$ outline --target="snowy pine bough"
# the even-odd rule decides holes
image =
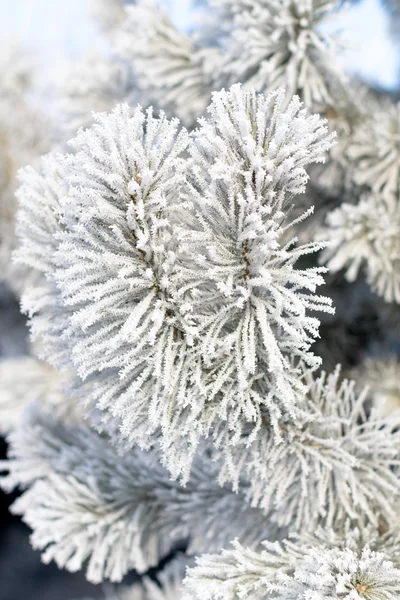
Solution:
[[[279,418],[300,415],[299,403],[307,387],[301,383],[302,363],[315,368],[319,363],[309,349],[318,333],[318,320],[309,313],[316,310],[331,310],[329,299],[314,293],[323,282],[323,267],[296,269],[296,260],[321,248],[319,243],[296,245],[289,232],[294,223],[283,212],[294,196],[304,191],[307,177],[305,165],[320,160],[334,139],[319,116],[310,116],[295,97],[286,109],[283,91],[264,96],[245,91],[238,85],[227,92],[215,93],[208,116],[191,136],[174,120],[122,104],[110,114],[98,115],[96,124],[71,141],[75,153],[55,158],[60,167],[49,172],[51,157],[44,161],[42,175],[28,169],[22,175],[18,229],[23,242],[18,258],[41,274],[22,302],[32,316],[32,330],[45,338],[45,358],[59,368],[76,372],[81,382],[71,379],[71,393],[84,394],[89,410],[102,411],[118,431],[117,443],[147,447],[156,441],[163,447],[164,460],[173,475],[189,477],[190,461],[201,438],[210,437],[232,463],[232,448],[258,441],[264,419],[269,421],[279,440]]]
[[[272,598],[282,600],[311,597],[316,599],[341,598],[348,600],[363,598],[385,598],[392,600],[398,597],[400,590],[399,579],[400,575],[398,549],[399,540],[388,537],[382,538],[372,529],[351,529],[346,525],[343,536],[338,536],[331,530],[325,532],[318,530],[315,534],[281,542],[263,542],[264,549],[258,552],[245,548],[236,541],[233,550],[226,550],[220,555],[207,555],[198,559],[196,566],[189,570],[185,582],[196,598],[208,599],[217,598],[233,600],[240,598]]]
[[[22,491],[11,510],[32,528],[31,542],[45,560],[73,572],[83,569],[91,583],[113,582],[106,600],[323,600],[394,600],[400,597],[400,415],[399,350],[400,328],[400,186],[399,105],[349,78],[340,70],[335,53],[341,41],[322,32],[342,6],[325,0],[216,0],[200,4],[203,20],[187,33],[177,29],[167,12],[153,0],[96,2],[92,6],[110,53],[101,57],[91,54],[71,66],[71,76],[60,91],[54,150],[19,170],[18,212],[7,221],[14,251],[6,273],[28,319],[31,343],[29,356],[0,358],[0,430],[9,443],[8,460],[0,462],[2,489]],[[132,570],[141,578],[134,585],[123,582]]]

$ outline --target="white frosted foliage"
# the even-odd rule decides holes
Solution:
[[[362,197],[357,204],[344,203],[327,216],[326,225],[321,232],[320,237],[327,241],[327,247],[322,256],[322,262],[326,263],[329,269],[333,271],[346,270],[346,278],[350,281],[354,281],[362,268],[365,272],[367,281],[376,292],[388,302],[400,303],[400,190],[395,194],[369,194]]]
[[[199,343],[203,361],[212,375],[205,374],[201,390],[204,398],[204,414],[216,419],[214,431],[220,445],[237,444],[246,424],[254,423],[253,432],[247,442],[257,439],[263,418],[270,420],[279,439],[277,423],[282,414],[296,415],[296,405],[306,390],[299,379],[299,359],[314,367],[320,364],[308,349],[318,334],[318,319],[308,315],[313,310],[331,311],[330,300],[315,293],[317,287],[323,283],[323,270],[315,267],[304,270],[294,267],[300,257],[317,251],[321,246],[316,243],[298,246],[290,238],[292,222],[284,217],[295,196],[303,192],[308,178],[305,168],[306,164],[322,160],[333,139],[318,116],[309,116],[296,96],[285,110],[285,97],[282,90],[265,96],[243,91],[240,86],[233,86],[229,92],[214,93],[208,116],[193,134],[195,142],[190,148],[193,163],[187,195],[193,202],[195,214],[182,231],[183,247],[186,253],[186,271],[190,282],[180,293],[191,308],[190,313],[200,332]],[[229,428],[222,430],[224,420]]]
[[[358,368],[354,370],[354,377],[368,387],[368,394],[372,401],[377,414],[387,416],[391,415],[395,418],[398,418],[400,407],[400,360],[394,356],[384,356],[378,359],[370,357],[363,362]]]
[[[400,187],[400,102],[394,103],[386,99],[381,102],[371,103],[369,112],[356,129],[351,138],[349,146],[346,152],[351,161],[353,178],[360,185],[366,184],[376,193],[381,192],[389,197],[394,194],[398,195]]]
[[[247,499],[270,514],[270,521],[281,527],[289,527],[291,531],[312,531],[320,524],[340,530],[347,519],[362,524],[366,518],[377,526],[382,521],[389,523],[396,519],[400,490],[398,478],[398,458],[400,435],[397,430],[398,420],[371,413],[367,389],[358,392],[355,381],[342,380],[339,367],[332,374],[315,377],[309,371],[304,378],[309,390],[302,405],[304,418],[283,420],[279,426],[283,442],[277,445],[267,427],[262,430],[254,449],[238,448],[233,450],[233,463],[242,465],[251,486],[246,491]],[[220,476],[221,481],[230,476],[223,471]]]
[[[221,82],[217,80],[220,75],[222,58],[219,51],[212,47],[199,47],[191,36],[178,30],[172,22],[165,7],[154,0],[141,0],[134,6],[126,7],[124,26],[117,44],[119,55],[132,62],[138,75],[137,79],[142,93],[150,103],[155,103],[171,114],[177,115],[186,126],[191,126],[196,122],[196,118],[203,114],[208,103],[214,83],[221,88]]]
[[[393,554],[393,544],[398,543],[398,539],[379,541],[373,531],[367,531],[367,542],[363,531],[347,529],[342,537],[330,532],[324,533],[320,530],[315,536],[301,537],[296,541],[264,542],[265,550],[259,553],[249,550],[236,541],[232,550],[224,550],[221,555],[207,555],[199,558],[195,567],[189,570],[184,583],[194,597],[203,600],[240,600],[269,598],[279,600],[296,600],[301,599],[328,600],[341,597],[345,600],[396,600],[400,591],[400,568],[398,552]]]
[[[400,391],[399,376],[400,270],[400,107],[394,96],[345,76],[336,57],[341,44],[332,24],[346,4],[338,0],[181,0],[170,14],[162,0],[89,0],[98,36],[91,50],[59,76],[45,95],[33,86],[31,66],[15,44],[0,45],[0,278],[5,278],[0,290],[0,357],[26,352],[26,345],[14,341],[9,331],[25,329],[14,292],[28,321],[32,355],[0,360],[0,435],[5,435],[9,458],[0,461],[0,488],[6,492],[21,492],[10,509],[31,528],[31,543],[45,561],[72,572],[82,570],[108,600],[400,600]],[[48,142],[42,107],[53,121]],[[34,161],[51,143],[53,151]],[[187,28],[180,17],[194,18]]]
[[[132,65],[129,61],[124,61],[114,53],[100,61],[97,52],[87,52],[79,61],[70,65],[67,76],[63,75],[58,85],[62,90],[61,98],[58,107],[61,114],[61,119],[59,135],[63,140],[75,135],[79,128],[92,125],[94,120],[93,112],[111,111],[117,104],[126,102],[131,105],[137,103],[138,96],[136,78]]]
[[[271,530],[265,513],[246,504],[243,491],[237,495],[227,487],[221,487],[216,480],[218,468],[204,451],[195,461],[191,478],[185,488],[171,479],[168,472],[160,463],[160,453],[155,450],[144,452],[136,447],[123,456],[115,452],[108,439],[83,425],[65,425],[63,421],[34,407],[25,417],[24,422],[9,435],[10,449],[9,460],[0,464],[0,469],[7,472],[2,479],[2,487],[8,491],[18,486],[29,489],[13,504],[13,512],[22,515],[24,520],[33,530],[31,540],[34,547],[43,550],[43,561],[48,562],[53,560],[60,566],[76,572],[87,564],[87,577],[90,581],[99,582],[106,578],[119,582],[129,569],[134,569],[141,573],[158,564],[179,542],[188,541],[188,554],[218,550],[236,536],[255,548]]]
[[[308,315],[313,310],[331,311],[330,300],[314,293],[323,280],[324,268],[295,269],[297,258],[315,252],[323,246],[318,242],[296,247],[294,238],[289,243],[291,222],[284,219],[296,194],[303,193],[308,177],[304,167],[322,159],[334,140],[320,117],[309,115],[296,97],[287,108],[283,91],[264,96],[235,87],[215,95],[207,117],[190,139],[184,129],[179,131],[177,121],[122,105],[109,114],[99,115],[93,128],[83,131],[71,142],[75,154],[58,158],[64,174],[29,176],[20,191],[22,247],[48,255],[48,273],[41,283],[42,308],[35,289],[23,299],[26,310],[37,314],[32,320],[34,331],[46,338],[48,359],[61,368],[76,370],[85,383],[82,392],[88,404],[120,422],[120,430],[127,442],[147,445],[152,435],[162,436],[165,462],[173,474],[188,477],[192,457],[201,438],[211,433],[217,446],[240,443],[243,427],[252,424],[253,432],[248,441],[256,439],[265,414],[280,437],[277,424],[282,414],[296,415],[296,405],[306,389],[299,379],[300,360],[314,368],[320,363],[308,349],[318,335],[318,319]],[[48,204],[48,244],[41,244],[27,220],[43,203]],[[30,187],[30,178],[35,189],[43,189],[45,194],[37,197]],[[24,209],[24,198],[30,198],[29,208]]]
[[[223,71],[229,78],[230,82],[239,81],[260,91],[270,91],[281,86],[287,89],[289,97],[296,93],[300,94],[308,107],[315,109],[324,109],[335,104],[335,98],[345,89],[346,77],[338,65],[335,54],[338,44],[337,40],[324,32],[324,24],[331,20],[340,7],[340,3],[328,0],[213,0],[212,4],[218,7],[224,7],[231,16],[232,22],[231,34],[226,44]]]

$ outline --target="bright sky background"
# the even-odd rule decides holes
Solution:
[[[15,33],[31,47],[43,66],[43,76],[50,78],[52,71],[60,68],[61,63],[66,59],[76,58],[85,50],[100,44],[96,32],[96,28],[90,18],[89,8],[90,0],[0,0],[0,35]],[[400,71],[400,49],[395,47],[389,35],[389,19],[377,0],[365,0],[344,11],[342,16],[332,22],[330,29],[343,31],[342,38],[351,41],[352,49],[347,51],[342,58],[348,69],[359,74],[365,79],[389,88],[395,85]],[[174,21],[182,28],[186,27],[190,21],[190,0],[164,0],[170,7]]]

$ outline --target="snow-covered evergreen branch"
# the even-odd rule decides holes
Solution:
[[[400,102],[394,103],[387,99],[382,102],[371,102],[370,113],[355,130],[346,153],[352,162],[353,177],[358,184],[362,185],[366,184],[378,195],[380,191],[389,196],[398,194],[400,187]]]
[[[335,96],[344,91],[346,79],[335,59],[335,49],[337,42],[331,37],[323,32],[323,23],[329,21],[338,10],[341,4],[327,0],[213,0],[213,5],[226,7],[231,15],[232,23],[231,37],[227,45],[224,73],[229,73],[229,82],[240,81],[261,91],[270,91],[282,86],[286,88],[289,97],[294,94],[300,94],[306,105],[314,109],[324,110],[328,107],[336,105]]]
[[[203,114],[210,99],[212,90],[223,86],[220,65],[222,58],[221,53],[216,47],[202,47],[190,36],[178,30],[171,21],[166,9],[153,0],[141,0],[137,6],[127,7],[123,34],[117,42],[119,55],[134,64],[141,91],[147,98],[149,103],[159,105],[170,115],[177,115],[185,126],[194,126],[197,117]]]
[[[194,463],[191,478],[185,488],[174,482],[159,461],[159,451],[144,452],[137,448],[122,456],[115,452],[107,439],[83,425],[68,425],[37,408],[32,408],[19,428],[15,429],[9,437],[11,447],[9,460],[1,465],[9,473],[2,478],[2,486],[9,490],[17,486],[30,487],[14,504],[13,511],[23,517],[33,530],[31,539],[33,546],[44,550],[43,561],[55,560],[59,566],[76,572],[88,560],[87,578],[95,583],[109,577],[112,581],[120,581],[125,573],[133,568],[142,573],[155,564],[179,543],[189,542],[188,554],[217,550],[237,537],[256,547],[271,530],[265,512],[247,505],[243,492],[236,494],[216,482],[218,467],[204,451]]]
[[[80,133],[73,142],[74,154],[49,160],[43,176],[27,171],[20,193],[21,260],[45,272],[38,285],[22,302],[33,317],[33,331],[47,340],[47,359],[60,368],[75,369],[85,382],[84,393],[88,403],[120,421],[120,430],[129,443],[147,444],[153,435],[162,435],[166,463],[173,474],[188,477],[191,459],[201,438],[211,433],[218,446],[239,443],[243,428],[253,422],[253,434],[247,441],[255,440],[266,414],[279,437],[278,422],[282,414],[294,414],[305,389],[299,378],[299,359],[315,367],[319,363],[308,350],[318,333],[318,320],[307,313],[312,310],[331,310],[329,300],[314,293],[322,281],[323,268],[295,269],[298,258],[317,251],[322,244],[313,243],[297,247],[290,237],[290,220],[284,220],[294,195],[304,192],[307,177],[305,165],[321,160],[334,139],[318,116],[309,116],[295,97],[286,109],[282,91],[264,97],[235,86],[229,91],[216,94],[208,116],[191,138],[173,121],[122,105],[109,115],[100,115],[94,128]],[[37,226],[31,217],[36,211],[49,215]],[[34,228],[41,227],[39,238]]]
[[[355,281],[361,266],[365,268],[368,282],[376,292],[388,302],[395,302],[400,303],[400,189],[395,195],[369,194],[361,198],[357,204],[344,203],[327,216],[326,224],[321,233],[321,238],[327,241],[327,247],[322,256],[322,261],[326,263],[330,270],[335,271],[346,268],[346,278],[350,281]]]
[[[313,530],[319,524],[340,529],[349,517],[354,523],[367,519],[376,526],[383,519],[387,524],[395,520],[400,487],[398,472],[400,435],[397,430],[399,420],[391,416],[384,418],[370,411],[370,403],[367,391],[357,392],[355,381],[341,380],[338,367],[329,377],[324,373],[316,379],[309,371],[304,378],[309,389],[302,407],[305,418],[296,420],[288,419],[280,423],[282,443],[277,445],[267,427],[262,429],[258,445],[250,451],[242,447],[231,451],[237,453],[233,462],[242,465],[250,484],[247,497],[252,503],[271,513],[270,520],[281,527],[289,527],[291,531]],[[224,482],[224,471],[219,479]]]
[[[236,542],[232,550],[226,550],[220,555],[207,555],[197,559],[197,566],[189,570],[184,583],[195,598],[205,600],[217,599],[224,600],[271,598],[278,600],[288,600],[312,598],[316,600],[339,598],[346,600],[382,600],[395,600],[400,592],[400,565],[398,547],[398,537],[381,536],[372,530],[352,529],[347,527],[342,536],[330,531],[326,533],[320,530],[313,536],[303,536],[294,541],[286,540],[281,543],[264,542],[265,550],[259,553],[252,551]]]
[[[19,173],[16,264],[11,267],[10,254],[15,245],[15,168],[46,146],[43,123],[28,104],[30,70],[15,50],[1,53],[0,144],[0,262],[30,321],[32,355],[0,361],[0,432],[8,435],[9,459],[0,463],[2,488],[23,492],[12,508],[32,529],[32,544],[43,552],[43,559],[73,571],[84,568],[90,581],[121,581],[132,568],[142,580],[130,587],[105,587],[113,600],[333,600],[394,600],[400,597],[399,502],[400,431],[399,342],[400,328],[399,103],[345,77],[335,57],[338,38],[326,34],[326,23],[342,9],[342,2],[319,0],[197,0],[206,18],[182,32],[156,0],[91,0],[105,49],[74,63],[62,87],[54,138],[62,154],[52,153]],[[185,552],[152,581],[144,573],[158,567],[179,549]],[[334,144],[328,165],[321,165]],[[186,588],[181,582],[187,565]]]

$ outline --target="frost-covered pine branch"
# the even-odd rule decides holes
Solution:
[[[392,537],[382,536],[376,531],[346,527],[342,535],[320,530],[313,536],[301,536],[294,540],[286,540],[281,543],[264,542],[265,549],[259,553],[252,551],[236,541],[232,550],[225,550],[219,555],[207,555],[199,558],[195,567],[189,570],[184,582],[190,593],[199,600],[226,600],[270,598],[278,600],[289,600],[311,598],[318,600],[337,598],[348,600],[361,600],[365,598],[372,600],[396,600],[400,592],[400,565],[397,534]]]
[[[357,381],[361,382],[369,388],[368,393],[378,414],[383,415],[389,415],[393,413],[397,416],[397,412],[400,408],[400,362],[399,357],[393,356],[383,356],[380,358],[367,358],[361,365],[354,369],[353,374]]]
[[[139,81],[151,99],[180,118],[188,126],[194,123],[194,116],[203,114],[212,90],[231,85],[237,81],[260,92],[268,92],[280,87],[286,87],[289,99],[293,94],[299,94],[310,109],[326,110],[340,103],[351,104],[350,96],[346,96],[347,80],[334,56],[339,43],[322,31],[324,23],[332,19],[340,8],[340,4],[325,0],[305,2],[301,0],[263,0],[259,2],[244,0],[214,0],[211,4],[214,14],[214,21],[221,23],[220,30],[211,41],[207,34],[210,24],[207,19],[188,34],[180,32],[171,22],[163,7],[153,0],[140,0],[135,7],[126,7],[124,32],[118,43],[121,56],[131,57],[140,76]],[[140,33],[140,44],[134,44],[132,38]]]
[[[69,139],[74,136],[81,127],[87,127],[93,124],[93,113],[110,111],[118,104],[126,102],[132,106],[140,101],[142,105],[156,105],[154,98],[150,101],[142,90],[139,94],[138,78],[131,57],[123,55],[119,50],[120,40],[126,17],[124,7],[135,3],[134,0],[90,0],[91,13],[94,18],[96,29],[100,30],[96,39],[96,47],[86,52],[78,60],[70,61],[67,67],[67,73],[63,72],[54,85],[54,94],[57,99],[56,104],[57,119],[56,136],[59,145],[64,148]],[[137,35],[129,40],[137,47]]]
[[[370,110],[368,115],[355,130],[346,153],[352,163],[352,171],[355,182],[360,185],[368,185],[378,196],[380,192],[390,199],[392,195],[398,195],[400,187],[400,103],[394,103],[387,99],[383,101],[371,102]]]
[[[179,541],[190,539],[188,554],[217,550],[236,537],[243,543],[257,547],[266,536],[276,538],[278,531],[313,530],[317,524],[334,525],[339,532],[348,518],[362,526],[366,518],[377,527],[383,523],[390,524],[396,519],[400,486],[397,473],[399,438],[397,422],[368,416],[365,392],[358,399],[354,392],[354,382],[343,382],[338,390],[338,371],[327,380],[323,376],[314,382],[309,393],[308,406],[311,421],[301,427],[299,423],[283,425],[284,440],[280,446],[272,444],[263,448],[266,465],[249,463],[250,477],[241,481],[238,495],[232,492],[229,486],[220,487],[217,480],[220,467],[203,449],[194,462],[191,478],[185,488],[170,479],[168,473],[159,463],[160,454],[156,449],[146,453],[136,448],[123,456],[115,452],[107,439],[85,426],[69,425],[36,408],[27,413],[24,423],[10,434],[11,451],[9,461],[2,466],[8,472],[1,484],[8,490],[16,486],[29,487],[13,508],[33,529],[32,544],[44,551],[43,560],[53,560],[70,570],[78,570],[88,560],[88,578],[95,582],[107,577],[118,582],[130,567],[142,571],[155,564]],[[250,507],[249,502],[264,476],[259,468],[268,469],[268,485],[264,486],[259,509]]]
[[[160,463],[160,451],[144,452],[137,448],[122,456],[115,452],[107,438],[99,435],[85,425],[65,425],[62,421],[34,406],[25,416],[21,425],[9,435],[10,449],[9,459],[0,466],[9,472],[2,479],[2,488],[10,490],[18,486],[29,489],[14,503],[13,512],[23,515],[24,520],[34,530],[31,539],[33,546],[44,551],[43,561],[55,560],[58,565],[72,571],[80,570],[87,561],[87,576],[90,581],[99,582],[106,578],[119,582],[130,568],[142,572],[155,565],[180,543],[188,543],[187,554],[217,550],[236,537],[255,547],[274,529],[264,512],[245,503],[244,489],[237,495],[227,487],[221,487],[216,480],[218,467],[205,452],[201,453],[193,466],[191,478],[185,488],[171,480],[169,474]]]
[[[290,236],[291,221],[284,218],[294,196],[304,191],[307,179],[306,165],[323,159],[333,140],[319,116],[310,116],[295,97],[286,109],[282,91],[264,97],[237,87],[215,95],[208,116],[190,138],[174,121],[122,105],[109,115],[99,115],[95,127],[79,133],[72,143],[74,154],[57,158],[65,173],[59,173],[50,159],[43,176],[27,170],[20,193],[20,260],[44,272],[22,304],[33,316],[33,332],[46,339],[47,357],[56,367],[77,372],[84,381],[83,393],[88,403],[120,421],[120,431],[129,443],[147,445],[154,435],[162,435],[165,462],[173,474],[188,477],[191,459],[201,438],[211,434],[217,446],[238,445],[244,428],[250,425],[254,429],[247,442],[256,440],[264,417],[268,418],[279,439],[278,423],[282,414],[297,415],[296,405],[306,389],[300,382],[300,360],[315,368],[319,362],[308,349],[318,335],[318,319],[307,314],[314,310],[331,310],[329,299],[315,295],[316,287],[322,284],[324,268],[297,269],[294,264],[301,256],[314,253],[323,246],[317,242],[298,247]],[[43,211],[39,239],[32,215]]]
[[[335,271],[346,268],[346,277],[350,282],[355,280],[361,267],[366,271],[366,279],[373,289],[388,302],[395,302],[400,303],[400,187],[396,194],[385,194],[371,193],[362,197],[357,204],[344,203],[327,216],[326,225],[319,236],[327,242],[327,247],[322,255],[322,262],[326,263],[330,270]]]
[[[229,82],[240,81],[260,91],[270,91],[282,86],[286,88],[289,97],[294,94],[299,94],[309,108],[323,110],[336,105],[338,96],[345,94],[346,78],[335,59],[335,54],[338,44],[333,37],[323,33],[323,24],[331,20],[340,7],[340,3],[329,0],[213,0],[213,4],[218,7],[226,7],[231,16],[232,22],[231,37],[227,44],[223,72],[229,75]]]
[[[72,571],[84,568],[90,581],[120,581],[133,569],[142,582],[110,592],[114,600],[301,599],[394,600],[399,597],[399,409],[398,361],[395,357],[400,335],[398,107],[390,98],[346,77],[337,63],[338,38],[324,34],[326,23],[338,13],[342,3],[323,0],[217,0],[202,3],[205,19],[182,32],[155,0],[93,0],[93,6],[106,50],[74,63],[62,87],[58,118],[64,127],[56,141],[63,154],[52,153],[20,172],[17,263],[24,274],[21,308],[28,315],[35,356],[0,363],[0,431],[8,433],[9,460],[1,463],[3,489],[23,491],[13,508],[32,529],[32,544],[49,560]],[[25,85],[16,59],[0,83],[5,92]],[[157,569],[179,549],[185,553],[154,581],[142,577],[150,567]],[[188,573],[185,592],[181,585],[184,567],[197,555],[198,563]],[[323,161],[334,143],[334,128],[340,135],[327,164]],[[13,166],[10,189],[16,186]]]
[[[236,453],[234,464],[242,464],[250,485],[246,494],[249,501],[270,513],[270,521],[291,531],[315,530],[318,524],[340,530],[348,518],[355,523],[367,519],[376,526],[382,521],[389,523],[396,519],[400,484],[398,476],[400,435],[397,430],[399,418],[383,417],[370,410],[368,388],[358,392],[355,381],[341,380],[339,366],[332,374],[315,377],[309,371],[304,378],[309,390],[301,407],[304,415],[303,419],[287,419],[280,422],[281,443],[277,445],[270,431],[264,427],[261,432],[258,445],[250,451],[244,447],[235,449]],[[224,481],[224,471],[219,480]]]
[[[145,576],[141,583],[126,587],[122,587],[117,590],[118,600],[183,600],[185,593],[182,582],[185,574],[186,567],[194,561],[189,561],[185,555],[178,554],[178,556],[168,563],[161,572],[157,573],[156,582]]]
[[[317,335],[318,320],[307,315],[309,310],[331,310],[329,299],[313,294],[323,280],[319,268],[302,269],[293,268],[298,259],[319,249],[315,243],[298,246],[290,239],[293,222],[284,218],[294,196],[304,192],[307,176],[304,165],[320,160],[322,151],[330,146],[332,140],[320,119],[308,116],[296,97],[285,110],[285,96],[279,92],[263,97],[234,86],[229,93],[215,94],[208,118],[200,122],[200,129],[194,133],[196,144],[189,148],[193,158],[192,173],[189,180],[189,196],[194,204],[195,216],[182,233],[184,250],[188,256],[186,268],[190,280],[183,291],[191,307],[191,314],[200,330],[199,344],[203,362],[208,368],[203,385],[204,409],[212,415],[207,420],[219,447],[229,448],[242,443],[242,433],[246,433],[246,444],[251,445],[259,436],[263,418],[269,420],[279,439],[278,421],[283,414],[297,414],[296,404],[306,390],[300,381],[299,358],[314,367],[319,361],[307,350]]]
[[[106,56],[100,61],[97,53],[89,52],[78,61],[70,65],[67,77],[64,76],[58,87],[62,89],[62,94],[59,90],[60,101],[58,106],[60,122],[58,136],[61,143],[75,135],[79,128],[90,126],[93,122],[93,112],[111,111],[118,103],[126,102],[133,106],[138,102],[137,78],[132,66],[129,62],[121,59],[114,53]]]
[[[182,582],[185,574],[186,567],[193,562],[189,560],[184,554],[178,554],[175,558],[168,563],[162,570],[157,573],[156,579],[144,576],[140,583],[136,583],[130,586],[122,585],[106,594],[103,600],[183,600],[187,595],[184,590]],[[90,600],[89,598],[78,600]]]
[[[170,115],[177,115],[185,126],[193,127],[197,117],[203,114],[210,100],[212,90],[221,88],[227,79],[222,76],[222,54],[216,46],[204,46],[196,41],[196,37],[179,31],[172,22],[165,7],[152,0],[141,0],[136,6],[126,7],[123,34],[115,41],[119,54],[134,65],[141,94],[152,104],[160,106]]]

